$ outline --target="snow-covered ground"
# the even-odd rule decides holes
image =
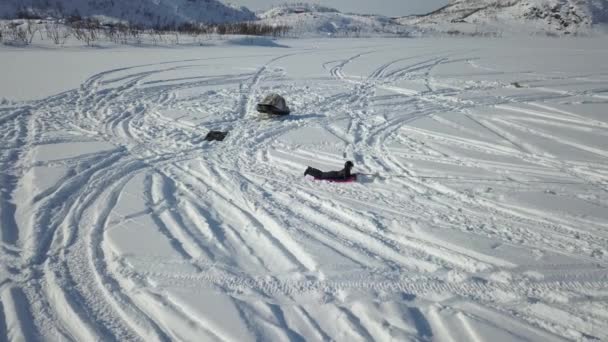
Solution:
[[[555,39],[418,39],[282,40],[277,47],[222,44],[218,46],[166,48],[0,48],[0,335],[10,340],[86,341],[329,340],[513,341],[608,340],[608,38]],[[303,177],[305,166],[337,170],[347,160],[353,160],[360,175],[357,184],[320,183]],[[260,119],[253,107],[269,91],[285,95],[294,114],[277,121]],[[204,142],[208,130],[229,130],[225,142]]]

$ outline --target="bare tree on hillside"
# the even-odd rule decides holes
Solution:
[[[53,22],[45,24],[45,28],[47,37],[52,40],[54,44],[59,45],[64,45],[67,40],[71,34],[69,30],[61,25],[58,21],[53,21]]]
[[[4,29],[4,34],[6,42],[11,44],[22,45],[28,45],[29,41],[28,37],[27,30],[21,27],[20,23],[9,23]]]
[[[84,20],[72,23],[72,32],[75,38],[81,41],[83,41],[89,46],[91,46],[93,42],[97,40],[99,35],[98,30],[100,29],[100,25],[97,21],[91,20]]]
[[[27,19],[25,23],[26,27],[25,32],[26,30],[27,38],[27,43],[28,45],[32,43],[35,35],[39,30],[40,29],[38,24],[33,20],[29,19]]]

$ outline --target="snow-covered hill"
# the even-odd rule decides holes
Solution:
[[[16,13],[25,11],[42,15],[54,15],[61,14],[66,15],[77,14],[85,16],[104,16],[126,20],[130,22],[149,25],[178,23],[192,21],[197,21],[211,23],[218,23],[251,20],[255,20],[255,14],[244,7],[238,8],[227,5],[217,0],[132,0],[126,1],[104,0],[67,0],[49,1],[27,0],[1,0],[0,5],[0,16],[6,18],[14,17]]]
[[[423,28],[441,31],[452,31],[456,30],[466,32],[473,30],[487,31],[487,29],[497,29],[511,31],[544,32],[558,34],[574,34],[586,32],[595,24],[606,23],[608,19],[608,1],[604,0],[451,0],[447,6],[426,15],[400,18],[398,22]]]
[[[296,4],[294,5],[285,5],[276,7],[258,15],[261,23],[273,25],[284,25],[292,27],[291,33],[297,36],[365,36],[388,35],[406,35],[408,31],[406,27],[387,17],[374,15],[363,15],[342,13],[335,9],[313,4]]]

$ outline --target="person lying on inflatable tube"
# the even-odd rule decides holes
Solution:
[[[347,161],[344,166],[344,169],[337,171],[332,171],[324,172],[320,170],[308,166],[304,173],[304,176],[310,175],[316,180],[322,180],[334,182],[351,182],[356,181],[357,175],[351,173],[351,169],[355,166],[352,161]]]

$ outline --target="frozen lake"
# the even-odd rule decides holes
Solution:
[[[545,341],[608,339],[608,47],[608,38],[567,39],[360,39],[282,40],[274,42],[236,40],[205,47],[14,48],[0,46],[0,238],[0,334],[9,340],[128,341],[292,340]],[[347,159],[354,161],[357,183],[339,184],[315,181],[302,175],[307,166],[328,170],[339,170]],[[256,103],[273,91],[286,97],[293,114],[281,119],[262,119],[255,110]],[[203,139],[210,130],[229,131],[224,142],[208,142]]]

